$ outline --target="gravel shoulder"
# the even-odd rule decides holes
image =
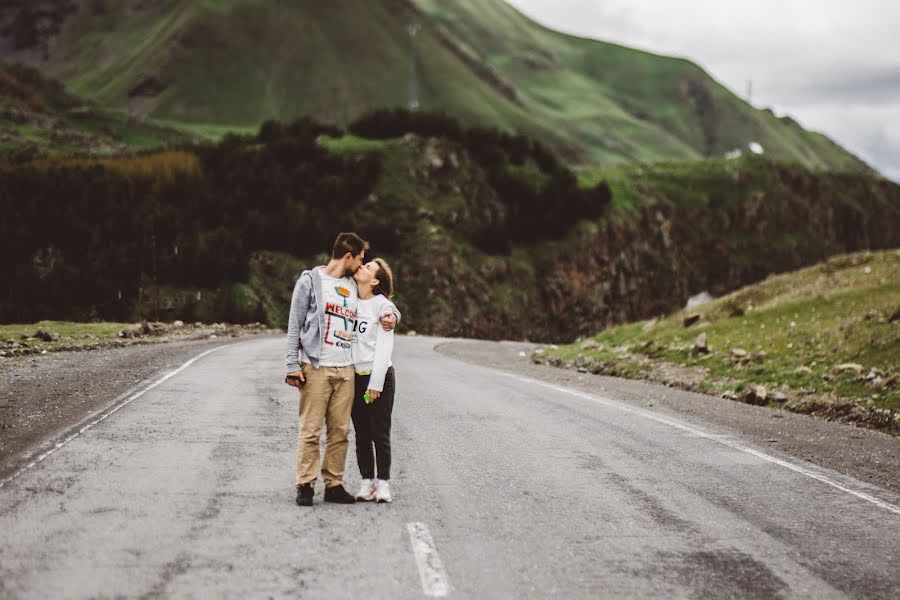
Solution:
[[[614,398],[632,405],[652,409],[697,425],[711,427],[722,433],[746,439],[758,446],[816,464],[894,492],[900,492],[900,438],[879,432],[766,407],[753,406],[712,396],[684,391],[644,382],[583,373],[532,363],[527,356],[540,345],[526,343],[459,340],[440,343],[436,349],[441,354],[466,362]]]
[[[147,344],[79,352],[60,352],[0,359],[0,479],[9,476],[50,439],[54,439],[93,414],[101,412],[119,398],[152,382],[164,372],[176,368],[207,349],[234,343],[250,337],[236,334],[235,337]]]

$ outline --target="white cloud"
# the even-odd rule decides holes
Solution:
[[[900,22],[900,3],[881,0],[757,0],[741,3],[712,0],[506,0],[537,21],[558,30],[627,45],[659,53],[690,58],[739,95],[745,96],[748,80],[753,82],[753,105],[773,107],[779,114],[789,114],[806,126],[821,131],[858,154],[888,176],[900,181],[900,35],[895,34]]]

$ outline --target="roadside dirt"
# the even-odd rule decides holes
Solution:
[[[756,445],[825,467],[865,482],[871,483],[900,494],[900,438],[876,431],[766,407],[753,406],[717,397],[670,388],[655,384],[573,371],[544,365],[533,364],[527,356],[540,345],[526,343],[459,340],[443,343],[436,349],[442,354],[466,362],[603,395],[638,406],[669,414],[699,426],[711,426],[724,433],[747,439]]]
[[[245,332],[209,339],[133,345],[125,347],[113,347],[81,352],[60,352],[0,359],[0,479],[9,475],[46,440],[60,434],[92,414],[108,406],[116,399],[173,369],[207,349],[236,342],[236,338],[247,337]]]

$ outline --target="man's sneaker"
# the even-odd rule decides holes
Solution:
[[[392,498],[389,483],[387,480],[382,480],[378,479],[376,485],[375,501],[379,503],[388,503],[392,502]]]
[[[324,501],[327,502],[346,504],[356,503],[356,498],[347,492],[341,484],[333,487],[326,487],[324,495]]]
[[[376,487],[374,481],[371,479],[363,479],[361,483],[360,489],[356,496],[357,501],[371,501],[375,499],[376,493]]]
[[[314,489],[312,484],[303,484],[301,485],[297,485],[296,503],[300,506],[312,506],[313,504]]]

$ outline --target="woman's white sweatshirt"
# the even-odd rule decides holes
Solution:
[[[394,331],[386,332],[379,322],[379,317],[386,312],[393,312],[396,308],[393,303],[383,295],[377,295],[369,299],[359,299],[356,316],[355,333],[352,346],[352,353],[355,369],[357,373],[371,372],[368,388],[379,392],[383,391],[384,381],[387,371],[392,365],[391,358],[394,340]]]

